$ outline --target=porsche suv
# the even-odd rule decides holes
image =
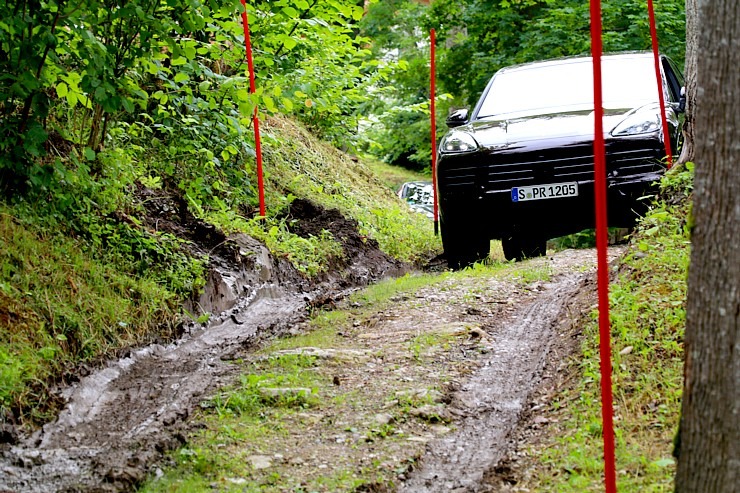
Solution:
[[[519,259],[545,254],[546,240],[594,227],[593,74],[591,57],[573,57],[508,67],[500,70],[493,76],[472,112],[457,110],[447,120],[449,131],[440,142],[437,165],[437,180],[441,232],[446,257],[452,267],[464,266],[488,256],[491,239],[501,239],[506,259]],[[666,167],[665,153],[653,54],[649,53],[624,53],[602,57],[603,98],[608,194],[608,223],[614,227],[631,227],[646,207],[643,196],[651,193],[652,184],[659,180]],[[661,56],[660,63],[670,137],[674,153],[680,144],[684,104],[682,74],[669,58]]]

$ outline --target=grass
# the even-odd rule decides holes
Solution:
[[[71,238],[62,231],[39,230],[31,223],[19,220],[17,208],[3,205],[0,209],[0,414],[11,413],[33,421],[45,421],[54,407],[50,397],[49,386],[55,378],[82,362],[89,362],[116,348],[147,341],[154,332],[163,332],[163,328],[173,329],[178,319],[178,296],[160,285],[156,279],[135,276],[127,272],[126,266],[101,254],[93,255],[83,240]]]
[[[369,159],[367,164],[373,172],[379,179],[383,183],[389,188],[395,192],[398,190],[403,183],[413,181],[431,181],[431,176],[419,173],[403,168],[397,166],[393,166],[375,159]]]
[[[434,235],[432,222],[421,214],[412,212],[374,172],[381,165],[375,164],[372,168],[361,161],[356,161],[332,147],[316,140],[303,128],[287,119],[275,117],[268,121],[268,131],[281,140],[281,145],[265,146],[267,205],[268,210],[280,211],[285,209],[292,197],[306,198],[326,208],[337,209],[344,215],[357,220],[360,232],[368,238],[376,240],[383,251],[401,260],[414,262],[423,260],[441,251],[441,241]]]
[[[689,200],[684,200],[671,207],[661,200],[643,220],[622,262],[618,277],[610,289],[617,478],[619,490],[627,492],[673,492],[674,461],[672,455],[674,437],[677,429],[683,380],[683,334],[685,323],[686,278],[689,261]],[[593,320],[586,326],[581,357],[571,364],[580,376],[580,382],[567,392],[558,392],[551,409],[559,421],[553,425],[546,443],[529,451],[539,462],[535,477],[522,485],[538,491],[579,492],[603,490],[602,433],[599,383],[598,324]],[[664,180],[662,196],[672,198],[689,195],[690,187],[690,171],[669,173]]]

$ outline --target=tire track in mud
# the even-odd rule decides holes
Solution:
[[[593,271],[569,274],[545,285],[545,291],[513,317],[511,322],[496,332],[490,354],[481,362],[481,366],[451,398],[450,411],[455,417],[455,431],[429,443],[419,465],[398,488],[398,493],[436,493],[440,492],[477,493],[492,491],[485,484],[485,476],[510,452],[512,435],[527,404],[529,396],[538,384],[552,344],[556,336],[555,326],[579,291],[593,275]],[[620,248],[610,253],[613,258]]]
[[[257,290],[252,298],[245,300],[222,321],[205,329],[194,329],[191,334],[168,346],[154,345],[138,350],[83,379],[65,391],[68,403],[57,419],[5,454],[6,465],[0,464],[0,491],[44,492],[61,491],[115,491],[130,489],[144,477],[147,464],[153,462],[160,454],[182,440],[178,433],[188,415],[210,391],[218,386],[233,370],[222,358],[251,343],[258,331],[280,330],[305,318],[306,306],[304,295],[286,293],[270,285]]]

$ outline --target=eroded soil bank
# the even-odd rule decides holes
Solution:
[[[314,281],[307,280],[285,260],[274,258],[261,243],[245,235],[235,235],[227,238],[210,230],[204,232],[199,222],[191,220],[182,236],[196,240],[194,247],[210,254],[212,265],[206,290],[186,307],[192,313],[215,313],[205,325],[190,323],[179,340],[130,350],[122,359],[110,362],[71,385],[55,390],[66,404],[56,420],[30,435],[14,430],[12,443],[0,444],[0,492],[129,491],[144,479],[149,468],[167,451],[183,443],[187,419],[203,398],[234,378],[235,367],[229,364],[233,354],[256,345],[263,339],[282,334],[306,318],[309,309],[329,303],[356,288],[389,276],[398,276],[410,268],[379,251],[376,242],[361,239],[355,223],[344,218],[335,211],[325,211],[310,219],[314,227],[331,231],[344,247],[345,257],[336,261],[331,272]],[[300,207],[294,216],[298,223],[307,219],[302,213],[305,205],[298,201]]]
[[[219,477],[211,485],[216,490],[228,491],[243,484],[264,484],[264,491],[288,491],[339,468],[349,471],[372,470],[378,479],[364,491],[434,492],[439,491],[494,491],[495,469],[512,449],[513,434],[521,417],[530,407],[530,398],[558,336],[558,322],[569,316],[569,307],[593,276],[595,256],[591,250],[568,251],[510,266],[495,275],[454,276],[409,296],[400,297],[390,306],[338,329],[342,342],[329,349],[353,357],[323,357],[316,371],[325,373],[330,384],[318,390],[322,402],[338,402],[289,417],[287,435],[262,443],[230,444],[247,465],[239,477]],[[252,354],[261,339],[302,330],[309,308],[340,300],[353,287],[402,271],[402,266],[367,252],[354,257],[363,260],[345,265],[340,276],[327,277],[318,285],[301,284],[257,243],[246,237],[233,237],[224,251],[240,260],[235,271],[233,258],[214,271],[213,287],[198,303],[225,309],[205,327],[191,325],[179,341],[139,349],[80,380],[77,384],[59,391],[68,403],[56,421],[4,450],[0,464],[0,491],[26,492],[75,491],[131,491],[156,469],[165,452],[191,441],[200,403],[246,370],[244,366],[262,357]],[[317,348],[296,348],[316,355]]]

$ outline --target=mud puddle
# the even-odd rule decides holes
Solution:
[[[207,290],[188,309],[218,314],[205,325],[191,324],[180,339],[169,344],[156,344],[135,350],[58,392],[67,403],[56,420],[0,452],[0,492],[97,492],[130,491],[144,479],[149,467],[162,457],[163,453],[183,443],[189,415],[207,395],[233,379],[234,368],[229,363],[233,356],[253,346],[258,339],[284,333],[306,318],[308,308],[342,297],[347,291],[389,275],[398,275],[403,267],[377,250],[353,251],[354,261],[341,266],[334,276],[325,276],[319,283],[311,285],[283,260],[274,259],[260,243],[244,235],[237,235],[229,239],[216,255]]]

